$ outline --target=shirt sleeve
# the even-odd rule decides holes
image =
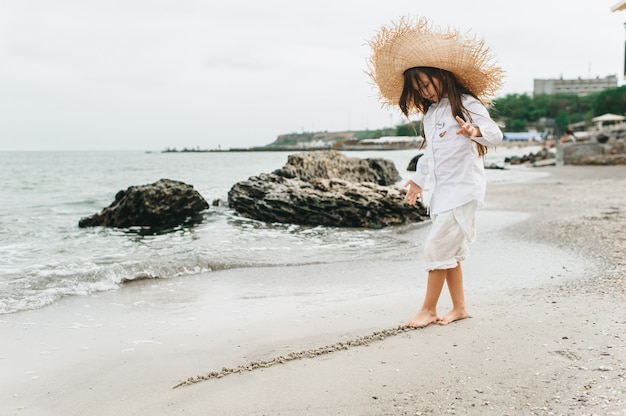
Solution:
[[[470,113],[472,118],[472,124],[476,125],[480,128],[481,136],[474,139],[477,143],[490,147],[493,147],[500,143],[503,139],[503,134],[501,130],[491,118],[487,109],[485,106],[473,97],[465,95],[463,104]]]

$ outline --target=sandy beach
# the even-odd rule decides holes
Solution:
[[[626,415],[626,192],[626,166],[566,166],[535,168],[546,174],[527,182],[490,184],[486,204],[478,214],[478,238],[464,267],[467,300],[471,318],[443,326],[434,325],[404,332],[397,328],[418,310],[426,280],[414,242],[424,240],[428,224],[399,227],[407,241],[394,258],[375,259],[366,252],[349,263],[225,270],[195,279],[186,278],[136,282],[116,291],[68,298],[46,308],[0,316],[0,415],[14,415],[366,415]],[[440,303],[441,314],[451,306],[445,288]],[[302,358],[288,359],[301,352]]]

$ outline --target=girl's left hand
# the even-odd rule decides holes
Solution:
[[[481,136],[481,133],[479,127],[468,122],[467,122],[457,115],[455,118],[461,127],[456,133],[458,135],[462,135],[471,139]]]

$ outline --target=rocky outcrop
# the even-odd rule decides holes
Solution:
[[[135,226],[158,227],[171,227],[183,224],[191,220],[200,213],[209,208],[209,204],[192,186],[179,181],[167,179],[162,179],[154,183],[138,186],[132,186],[117,193],[114,202],[100,212],[80,220],[79,227],[102,226],[124,228]]]
[[[566,165],[573,164],[575,161],[593,156],[606,154],[604,145],[594,142],[583,142],[581,143],[572,143],[560,144],[556,146],[557,151],[556,155],[557,165]]]
[[[579,159],[572,161],[571,165],[626,165],[626,154],[607,154],[603,155],[598,155],[590,156]]]
[[[544,148],[535,153],[531,153],[521,156],[513,156],[505,158],[504,162],[512,165],[529,164],[534,164],[540,161],[555,161],[556,155],[547,148]]]
[[[350,158],[338,151],[332,150],[325,151],[315,151],[300,153],[288,156],[288,161],[281,169],[275,170],[274,174],[288,178],[298,178],[304,181],[308,181],[312,179],[341,179],[351,182],[371,182],[381,185],[393,185],[401,178],[393,162],[379,158],[362,159],[356,158]]]
[[[613,165],[624,164],[626,149],[626,131],[620,126],[604,129],[602,131],[596,132],[581,142],[561,144],[557,146],[557,165]]]
[[[261,174],[235,184],[228,193],[229,206],[243,216],[266,222],[271,222],[348,227],[376,228],[425,220],[426,210],[419,202],[416,206],[409,206],[403,200],[405,191],[394,184],[401,178],[392,162],[382,159],[364,159],[350,158],[337,151],[330,150],[300,153],[289,157],[286,165],[270,174]]]

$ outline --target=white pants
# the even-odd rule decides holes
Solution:
[[[432,227],[425,242],[424,257],[426,271],[456,268],[458,262],[465,260],[469,255],[469,244],[475,240],[476,233],[475,228],[475,216],[478,205],[478,201],[471,201],[461,206],[445,212],[432,216]]]

